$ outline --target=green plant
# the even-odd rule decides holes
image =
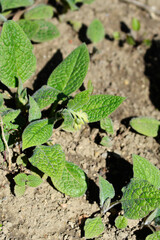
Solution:
[[[97,19],[94,19],[89,26],[87,30],[87,36],[93,43],[97,43],[104,39],[105,35],[105,32],[104,27],[101,21]]]
[[[53,11],[53,7],[45,4],[39,4],[35,3],[35,5],[33,0],[24,0],[20,1],[2,0],[1,3],[2,12],[0,15],[0,21],[3,22],[7,21],[7,18],[9,18],[13,17],[13,20],[17,21],[21,27],[27,35],[29,39],[35,42],[42,42],[54,39],[60,35],[59,31],[55,25],[48,21],[47,20],[52,18],[54,13]],[[15,13],[12,11],[21,7],[28,7],[23,10],[19,10]]]
[[[96,122],[106,117],[110,114],[124,101],[125,97],[106,95],[91,95],[93,87],[90,81],[89,81],[87,90],[77,93],[74,98],[70,95],[78,89],[82,84],[87,72],[89,63],[89,56],[87,48],[84,43],[77,48],[53,71],[48,80],[47,85],[44,85],[31,96],[28,97],[27,90],[23,88],[23,83],[34,73],[36,65],[36,59],[32,52],[33,48],[29,40],[23,31],[17,23],[13,21],[8,21],[4,23],[0,39],[0,65],[1,69],[0,76],[1,81],[9,88],[18,87],[15,95],[11,93],[10,100],[15,103],[14,109],[7,108],[4,102],[5,98],[2,93],[0,96],[0,116],[1,128],[0,151],[6,150],[8,154],[9,171],[12,171],[12,164],[11,153],[9,146],[22,141],[22,147],[19,143],[20,152],[23,151],[18,160],[18,165],[21,165],[20,171],[25,180],[16,182],[17,189],[23,182],[23,192],[26,184],[28,185],[28,179],[31,173],[26,172],[27,160],[35,167],[45,175],[49,176],[57,189],[62,192],[73,197],[77,197],[83,195],[86,191],[87,187],[86,176],[84,172],[76,165],[65,160],[65,155],[60,144],[52,145],[50,140],[54,127],[59,126],[59,128],[68,131],[74,131],[78,130],[86,123]],[[33,153],[31,157],[27,158],[28,154]],[[19,178],[17,174],[15,181]],[[24,153],[26,157],[24,162]]]
[[[65,0],[69,7],[72,11],[77,10],[78,10],[77,2],[78,3],[91,4],[91,3],[95,1],[94,0]],[[64,2],[60,0],[62,3]],[[58,2],[60,1],[58,0],[57,0]]]
[[[131,24],[131,28],[130,32],[125,34],[125,38],[123,39],[121,39],[121,34],[117,31],[113,33],[113,38],[116,40],[120,40],[124,42],[127,42],[129,45],[136,46],[143,43],[147,46],[150,46],[151,44],[151,40],[147,39],[144,38],[144,36],[139,34],[140,28],[141,30],[141,25],[139,20],[137,18],[133,18]]]
[[[111,203],[111,199],[115,197],[115,193],[113,185],[99,175],[99,182],[100,196],[99,194],[101,211],[100,215],[93,218],[88,218],[85,223],[84,229],[85,233],[85,236],[87,239],[96,237],[104,232],[105,227],[102,220],[105,213],[120,202],[122,204],[122,208],[124,212],[124,216],[118,216],[115,220],[115,224],[117,228],[125,228],[127,225],[127,219],[139,219],[144,218],[143,225],[148,225],[152,230],[151,222],[154,221],[156,225],[160,225],[160,171],[146,159],[137,155],[133,155],[133,171],[134,175],[130,182],[127,186],[122,188],[123,195],[121,199],[115,202]],[[145,240],[151,239],[158,240],[160,232],[155,232],[148,236]]]
[[[139,133],[140,133],[146,136],[156,137],[158,134],[159,127],[160,125],[160,121],[157,120],[153,118],[147,117],[138,117],[136,118],[132,118],[130,122],[131,127]]]

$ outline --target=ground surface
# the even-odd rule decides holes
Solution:
[[[131,5],[121,3],[117,0],[96,0],[92,5],[84,5],[76,12],[69,12],[61,17],[61,23],[55,17],[53,21],[60,30],[61,35],[58,39],[40,44],[34,44],[34,51],[37,58],[37,69],[35,75],[25,84],[32,90],[38,86],[44,84],[52,71],[71,51],[85,41],[85,29],[95,17],[103,22],[107,36],[103,41],[96,45],[97,52],[93,54],[94,45],[90,43],[88,47],[91,57],[90,67],[84,83],[85,87],[88,80],[91,79],[94,86],[94,94],[110,94],[123,96],[127,97],[126,101],[111,115],[114,125],[115,133],[112,139],[112,146],[108,149],[100,145],[99,142],[104,133],[100,132],[98,124],[84,127],[81,131],[73,134],[64,132],[53,131],[52,142],[61,144],[68,160],[77,164],[84,170],[90,179],[89,184],[89,189],[86,195],[76,199],[65,196],[56,190],[47,182],[45,182],[37,188],[28,188],[24,196],[17,198],[11,193],[10,184],[6,176],[6,172],[0,170],[0,183],[1,187],[0,196],[0,213],[3,223],[3,228],[0,234],[0,239],[11,240],[67,240],[84,239],[81,229],[82,219],[89,216],[94,212],[99,210],[98,203],[97,180],[99,174],[110,181],[115,187],[117,196],[121,195],[120,188],[128,183],[132,175],[132,154],[138,154],[148,159],[159,168],[160,166],[160,155],[159,138],[156,139],[140,135],[131,130],[128,124],[128,120],[134,116],[149,116],[160,120],[160,40],[160,23],[159,19],[151,18],[148,13]],[[130,26],[132,17],[137,17],[141,22],[141,32],[145,34],[148,38],[154,38],[153,44],[150,48],[140,45],[136,49],[126,44],[120,47],[117,41],[110,41],[108,36],[111,36],[114,31],[120,30],[120,21]],[[152,233],[147,229],[140,230],[139,221],[130,221],[128,227],[124,230],[117,230],[114,226],[114,219],[117,214],[116,208],[112,213],[112,219],[109,212],[105,217],[106,231],[100,239],[107,240],[144,240],[148,233]],[[66,21],[71,20],[81,21],[84,25],[80,33],[78,35]],[[149,0],[149,5],[153,4],[160,8],[158,1],[153,1]]]

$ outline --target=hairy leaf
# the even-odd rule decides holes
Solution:
[[[124,97],[108,95],[92,95],[91,97],[90,95],[90,100],[85,104],[83,105],[82,109],[88,116],[88,121],[91,122],[95,122],[100,120],[106,117],[114,111],[125,99]]]
[[[86,220],[84,228],[85,234],[85,238],[88,239],[97,237],[104,232],[105,228],[105,227],[103,223],[101,218],[99,217],[95,217],[97,218],[90,219],[90,218]]]
[[[43,120],[38,120],[31,123],[26,127],[22,135],[22,148],[23,150],[30,147],[39,145],[45,143],[52,135],[53,124],[49,123],[49,120],[47,119],[41,119]]]
[[[32,5],[34,2],[34,0],[1,0],[0,2],[2,6],[2,11],[4,11],[8,9],[12,9],[20,7],[24,7]]]
[[[20,196],[24,195],[25,191],[25,186],[23,186],[15,185],[14,192],[17,197],[22,197]]]
[[[31,40],[34,35],[35,35],[39,28],[39,24],[35,21],[30,20],[20,19],[18,22],[18,23],[23,30],[30,40]]]
[[[36,175],[28,175],[27,180],[27,182],[26,182],[28,186],[33,187],[37,187],[44,181],[41,179],[42,178]]]
[[[142,180],[132,179],[128,186],[123,188],[122,190],[123,192],[123,196],[121,200],[123,211],[124,209],[124,216],[130,219],[139,219],[144,217],[150,213],[150,212],[158,207],[160,207],[160,191],[147,181],[146,180]]]
[[[102,177],[99,174],[99,180],[100,196],[100,203],[101,207],[102,207],[106,199],[108,198],[112,199],[115,195],[115,192],[112,184],[110,183]]]
[[[105,35],[105,32],[104,27],[101,21],[97,19],[94,19],[90,25],[89,26],[87,30],[87,36],[93,43],[97,43],[104,39]]]
[[[159,188],[160,188],[160,170],[151,163],[146,159],[140,156],[134,154],[132,155],[133,161],[133,167],[134,177],[138,179],[145,180],[146,180],[156,187]]]
[[[43,42],[51,40],[60,36],[60,33],[56,26],[50,22],[48,22],[44,20],[35,20],[35,23],[39,25],[38,31],[36,31],[32,38],[33,41],[36,42]]]
[[[8,124],[10,122],[14,122],[18,115],[19,115],[20,111],[20,109],[16,110],[10,109],[12,110],[9,110],[2,112],[2,116],[3,122],[4,124]]]
[[[34,99],[34,97],[33,99],[30,95],[29,97],[29,106],[30,104],[29,113],[29,122],[33,121],[34,120],[40,119],[41,117],[41,112],[39,107],[37,103]]]
[[[77,90],[82,84],[85,77],[87,73],[89,61],[89,56],[87,48],[85,44],[82,44],[77,48],[60,64],[59,64],[57,68],[53,71],[48,80],[48,85],[62,92],[66,95],[68,95]]]
[[[115,225],[118,229],[122,229],[127,227],[128,221],[126,217],[124,216],[118,216],[115,220]]]
[[[156,231],[158,232],[155,232],[147,236],[145,240],[159,240],[160,238],[160,231]]]
[[[82,106],[88,102],[90,97],[89,95],[89,91],[88,90],[84,90],[86,91],[83,91],[75,95],[74,99],[71,99],[68,104],[67,107],[68,108],[74,111],[78,111],[82,109]]]
[[[111,119],[107,117],[108,118],[101,119],[100,123],[100,127],[104,130],[109,134],[113,134],[114,132],[113,123]]]
[[[75,130],[73,127],[74,120],[71,113],[66,109],[64,109],[62,113],[62,116],[64,120],[61,126],[62,129],[66,131],[72,132],[76,131]]]
[[[32,8],[26,12],[25,11],[24,18],[27,19],[31,20],[36,19],[48,19],[52,18],[53,14],[53,7],[48,5],[42,4],[41,4],[37,5],[38,6]]]
[[[63,193],[64,193],[73,197],[78,197],[84,194],[87,188],[85,175],[83,171],[77,166],[72,163],[66,161],[65,159],[65,155],[60,145],[55,145],[53,146],[42,146],[36,147],[36,148],[33,155],[29,160],[32,164],[47,175],[51,177],[53,183],[56,188]]]
[[[17,85],[17,78],[21,78],[21,79],[23,83],[34,73],[36,65],[36,59],[33,53],[32,54],[33,47],[28,38],[19,25],[19,24],[13,21],[8,21],[4,23],[1,34],[0,39],[0,70],[1,68],[0,74],[0,78],[3,83],[9,87],[16,87]]]
[[[160,125],[160,121],[157,120],[149,117],[140,117],[136,118],[133,118],[130,122],[131,127],[138,132],[142,134],[147,136],[156,137],[158,133],[158,130]]]
[[[20,173],[18,174],[14,177],[14,179],[15,183],[20,186],[25,186],[27,181],[27,175],[24,173]]]

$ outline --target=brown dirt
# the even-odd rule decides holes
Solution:
[[[89,189],[86,195],[79,198],[72,198],[65,196],[56,190],[47,182],[45,182],[37,188],[28,188],[23,196],[18,198],[13,195],[10,188],[11,184],[8,180],[10,176],[6,177],[6,172],[0,170],[0,181],[1,185],[0,200],[0,209],[3,226],[0,236],[1,240],[67,240],[84,239],[80,224],[81,220],[89,216],[94,212],[99,210],[98,203],[98,193],[97,182],[98,174],[100,174],[114,185],[117,197],[121,195],[120,189],[127,183],[132,176],[132,154],[138,154],[148,159],[159,168],[160,166],[160,155],[159,138],[151,138],[140,135],[131,130],[128,123],[130,118],[134,116],[149,116],[159,120],[160,116],[159,112],[160,108],[160,50],[159,29],[160,23],[158,19],[151,18],[148,13],[131,5],[121,3],[117,0],[96,0],[92,5],[84,5],[76,12],[69,12],[65,15],[61,15],[61,23],[55,17],[53,21],[60,30],[61,35],[58,39],[40,44],[34,44],[34,51],[37,58],[37,69],[35,75],[25,85],[31,89],[36,88],[45,83],[50,74],[57,65],[75,48],[81,44],[81,40],[85,41],[85,26],[88,26],[94,18],[100,19],[103,23],[107,34],[106,39],[96,45],[97,51],[95,54],[91,54],[91,60],[89,70],[84,85],[91,79],[94,86],[94,94],[110,94],[124,96],[128,98],[111,116],[114,124],[115,132],[112,138],[112,146],[108,149],[100,145],[99,140],[105,134],[99,130],[99,124],[92,124],[75,133],[70,133],[54,131],[52,136],[53,142],[61,144],[68,160],[77,164],[85,171],[89,178]],[[120,30],[120,22],[130,25],[132,17],[137,17],[141,22],[141,32],[146,34],[147,38],[154,38],[152,46],[148,48],[143,45],[134,48],[126,44],[120,47],[117,41],[111,41],[107,38],[115,31]],[[114,225],[114,220],[117,214],[117,208],[111,213],[107,213],[105,217],[106,230],[100,239],[107,240],[143,240],[150,232],[147,228],[140,229],[139,221],[130,221],[128,227],[124,230],[117,230]],[[66,23],[69,19],[81,21],[84,25],[79,35],[74,31],[71,26]],[[155,1],[149,0],[149,5],[153,4],[160,8],[160,4]],[[90,43],[88,47],[90,53],[93,53],[94,45]]]

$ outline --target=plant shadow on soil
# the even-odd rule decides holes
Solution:
[[[152,103],[159,111],[160,109],[160,40],[152,40],[152,42],[151,47],[147,50],[145,55],[144,58],[145,65],[145,69],[144,73],[150,81],[150,94],[149,96]]]

